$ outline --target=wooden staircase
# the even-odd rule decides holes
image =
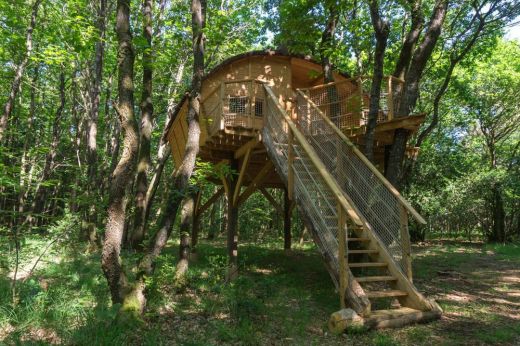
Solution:
[[[408,239],[407,216],[408,211],[420,221],[425,222],[417,213],[332,123],[309,100],[297,124],[290,118],[278,103],[278,99],[269,87],[265,86],[268,99],[267,115],[262,138],[268,154],[280,176],[287,186],[290,198],[295,201],[302,218],[324,258],[326,266],[339,292],[341,309],[350,306],[363,320],[365,325],[373,328],[392,327],[439,318],[441,310],[436,303],[423,297],[413,284],[410,257],[410,244]],[[353,169],[358,169],[364,174],[353,177]],[[349,166],[351,160],[355,161],[360,168]],[[355,185],[364,184],[364,191]],[[313,113],[314,117],[302,118]],[[350,151],[350,156],[345,155],[345,151]],[[391,228],[385,222],[393,223]]]

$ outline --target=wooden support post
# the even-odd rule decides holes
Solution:
[[[266,189],[265,187],[260,187],[259,190],[264,196],[271,204],[281,216],[282,215],[285,213],[280,205],[274,198]]]
[[[237,177],[231,174],[226,180],[228,185],[227,206],[227,246],[229,262],[228,272],[226,276],[226,281],[229,282],[234,280],[238,275],[238,263],[237,259],[238,253],[238,236],[237,231],[239,206],[232,201],[237,184]],[[238,170],[238,164],[237,160],[232,160],[231,165],[232,170]]]
[[[225,188],[223,187],[219,189],[218,189],[214,195],[206,201],[203,205],[199,207],[197,213],[201,215],[212,205],[224,194],[225,190]]]
[[[238,198],[236,205],[238,206],[239,205],[246,201],[249,196],[258,188],[267,177],[271,171],[273,166],[272,161],[268,160],[265,164],[246,189]]]
[[[191,254],[192,258],[197,256],[194,256],[197,251],[196,246],[198,242],[199,231],[200,227],[200,215],[199,210],[202,197],[202,192],[199,188],[199,190],[196,194],[193,212],[192,226],[191,237]]]
[[[257,134],[255,137],[244,144],[239,148],[235,151],[234,156],[235,159],[238,159],[243,156],[250,150],[254,149],[257,145],[262,140],[261,135],[262,134]]]
[[[411,257],[411,245],[408,226],[408,216],[406,208],[400,204],[400,218],[401,244],[403,253],[402,258],[403,263],[406,273],[406,275],[411,282],[413,282],[412,272]]]
[[[291,200],[289,199],[288,190],[284,188],[284,250],[288,251],[289,250],[291,249],[291,244],[292,240],[291,233],[291,213],[292,209],[291,206]]]
[[[293,165],[294,161],[294,150],[293,146],[294,140],[293,133],[290,127],[288,125],[288,185],[287,189],[288,197],[290,200],[294,200],[294,169]]]
[[[388,117],[388,121],[392,120],[394,117],[394,107],[393,100],[392,81],[392,76],[388,76],[387,78],[388,80],[387,93],[387,97]]]
[[[251,155],[251,148],[249,148],[246,153],[242,162],[239,175],[238,178],[234,192],[233,199],[233,204],[237,205],[239,195],[240,193],[241,186],[248,166]]]
[[[347,228],[346,219],[346,215],[340,203],[339,202],[337,206],[338,222],[338,253],[339,269],[339,273],[340,301],[340,306],[342,309],[346,307],[346,291],[348,287],[348,258],[347,239],[346,226]]]

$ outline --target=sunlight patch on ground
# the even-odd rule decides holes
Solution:
[[[253,271],[256,273],[265,274],[263,275],[268,275],[272,274],[273,271],[269,269],[261,268],[257,268]]]
[[[502,276],[500,279],[500,281],[511,283],[520,283],[520,276]]]
[[[449,293],[443,296],[442,299],[454,301],[458,303],[467,303],[471,302],[475,300],[475,297],[471,295],[464,293],[458,292],[454,292],[456,293]]]

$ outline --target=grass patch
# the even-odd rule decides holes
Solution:
[[[520,299],[512,294],[507,302],[497,303],[492,299],[504,299],[508,291],[518,289],[518,283],[503,280],[504,273],[513,278],[519,274],[516,262],[520,260],[517,245],[468,245],[464,243],[434,243],[415,249],[414,268],[415,282],[421,292],[436,298],[445,310],[445,319],[433,323],[385,331],[350,330],[344,335],[337,336],[327,333],[326,323],[331,313],[338,309],[338,298],[321,258],[313,248],[302,248],[290,253],[283,252],[281,243],[241,245],[239,249],[239,278],[231,284],[224,284],[227,262],[225,245],[222,241],[202,242],[198,248],[198,259],[191,263],[183,290],[176,290],[172,284],[175,271],[177,248],[170,245],[159,259],[155,276],[147,281],[148,307],[143,323],[129,328],[114,322],[119,307],[111,305],[106,282],[101,272],[99,253],[88,254],[79,247],[67,253],[60,251],[60,263],[48,262],[30,279],[20,285],[20,304],[14,309],[10,304],[9,282],[3,275],[0,279],[0,343],[9,344],[140,345],[218,345],[222,344],[259,345],[269,344],[308,345],[419,345],[442,344],[513,344],[519,340],[520,329],[507,314],[514,314],[513,308]],[[441,276],[438,272],[452,270],[461,276]]]

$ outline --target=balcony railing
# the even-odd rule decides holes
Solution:
[[[209,135],[213,135],[220,130],[226,128],[241,128],[249,130],[260,130],[263,126],[263,119],[265,112],[265,93],[262,81],[249,79],[223,82],[202,100],[202,116],[206,124],[206,128]]]
[[[331,119],[335,125],[342,129],[346,129],[355,130],[367,124],[369,108],[370,98],[371,77],[367,76],[358,77],[308,88],[299,89],[315,103],[321,111]],[[381,89],[379,111],[377,122],[379,123],[392,120],[397,112],[403,81],[393,76],[388,76],[383,79]]]
[[[220,82],[202,101],[202,120],[205,124],[208,135],[213,136],[220,130],[228,128],[250,130],[259,130],[263,128],[264,122],[266,95],[263,87],[264,81],[250,79]],[[366,125],[369,111],[371,77],[364,76],[312,87],[299,89],[327,116],[331,119],[339,129],[354,131]],[[380,100],[380,111],[377,119],[378,123],[392,120],[397,112],[403,81],[392,76],[383,78]]]

